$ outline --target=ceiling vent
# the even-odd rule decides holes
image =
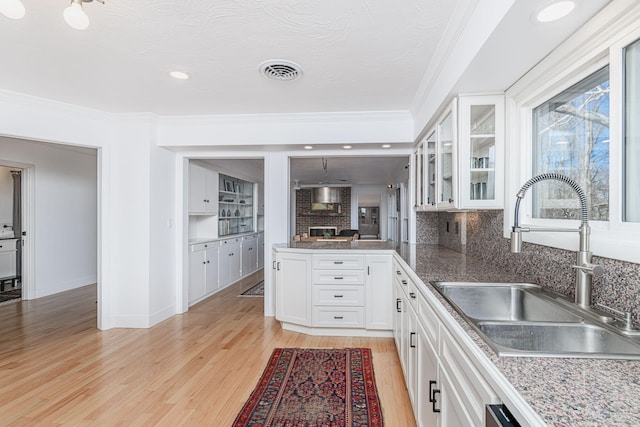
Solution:
[[[291,61],[285,60],[268,60],[259,65],[259,70],[262,75],[270,79],[280,81],[291,81],[299,79],[302,75],[302,68],[297,64]]]

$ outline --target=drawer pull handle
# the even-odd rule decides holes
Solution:
[[[397,312],[402,312],[402,308],[400,306],[402,300],[399,298],[397,298],[396,301],[396,308]]]
[[[334,264],[338,264],[339,265],[343,264],[343,261],[334,261]]]
[[[341,276],[337,276],[339,277],[334,277],[335,280],[343,280],[343,277]]]
[[[401,271],[399,270],[397,270],[396,273],[397,275],[401,275]]]
[[[334,319],[339,320],[343,319],[343,316],[334,316]]]
[[[407,280],[404,279],[401,281],[403,285],[407,285],[408,281],[407,283]]]
[[[343,295],[339,294],[341,295],[334,295],[334,298],[343,298]]]
[[[439,413],[441,412],[439,408],[436,408],[437,399],[436,398],[436,394],[440,394],[440,390],[438,389],[434,389],[433,392],[432,411],[435,413]]]
[[[435,386],[437,382],[434,380],[430,380],[429,383],[429,402],[432,403],[435,401],[433,390],[433,386]]]
[[[416,333],[414,332],[410,332],[409,343],[410,348],[416,348],[416,346],[414,342],[414,338],[416,335]]]
[[[415,299],[416,298],[416,294],[414,292],[410,292],[409,295],[412,299]]]

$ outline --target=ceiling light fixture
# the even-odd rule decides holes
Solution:
[[[382,148],[388,149],[386,148],[391,148],[391,145],[389,144],[384,144],[383,143]]]
[[[353,148],[352,147],[351,145],[344,145],[343,148],[348,150],[349,149]]]
[[[169,72],[169,75],[174,78],[180,80],[187,80],[191,77],[189,73],[183,71],[177,70],[173,70]]]
[[[551,22],[558,20],[566,16],[574,10],[575,6],[575,2],[572,0],[565,0],[561,1],[555,2],[547,6],[538,12],[536,16],[537,21],[544,23]]]
[[[23,18],[25,15],[25,8],[23,4],[20,0],[0,0],[0,13],[11,19],[17,20]]]
[[[304,146],[304,149],[307,150],[312,150],[313,148],[313,146],[309,145]]]
[[[82,3],[88,3],[94,0],[71,0],[70,5],[63,11],[63,16],[68,25],[73,28],[77,30],[84,30],[89,27],[90,21],[88,16],[83,9]],[[104,4],[104,0],[96,0],[103,4]]]

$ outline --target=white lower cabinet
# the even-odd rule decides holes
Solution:
[[[276,319],[285,322],[302,325],[309,325],[311,321],[311,258],[308,254],[302,253],[294,253],[278,252],[275,257],[276,283]]]
[[[485,404],[499,403],[497,396],[443,323],[406,272],[398,264],[394,263],[396,314],[394,318],[395,323],[393,328],[407,388],[413,407],[418,426],[425,427],[457,427],[484,426]]]
[[[219,284],[221,289],[238,280],[242,276],[241,267],[241,238],[234,238],[220,241],[220,252],[219,257],[220,261],[219,270]]]
[[[276,284],[276,318],[282,322],[285,327],[298,326],[309,328],[329,328],[334,331],[323,330],[334,335],[339,335],[355,329],[360,329],[371,335],[388,336],[393,326],[393,289],[391,285],[392,254],[388,253],[354,253],[354,251],[332,251],[312,252],[276,249]]]
[[[219,244],[216,242],[209,242],[195,245],[191,245],[189,256],[189,303],[192,304],[202,299],[212,293],[218,290],[218,258]]]
[[[253,273],[259,270],[258,261],[259,257],[265,258],[260,255],[261,249],[258,245],[258,234],[234,238],[222,239],[199,243],[189,244],[189,306],[238,281],[242,277]]]
[[[242,261],[241,275],[244,276],[256,271],[258,268],[258,235],[252,235],[243,237],[242,242],[242,252],[241,263]]]

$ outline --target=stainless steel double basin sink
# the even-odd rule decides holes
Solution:
[[[432,282],[438,291],[477,332],[499,356],[562,357],[640,360],[640,332],[624,330],[618,326],[616,319],[596,310],[584,309],[549,291],[538,285],[525,283],[440,282]]]

